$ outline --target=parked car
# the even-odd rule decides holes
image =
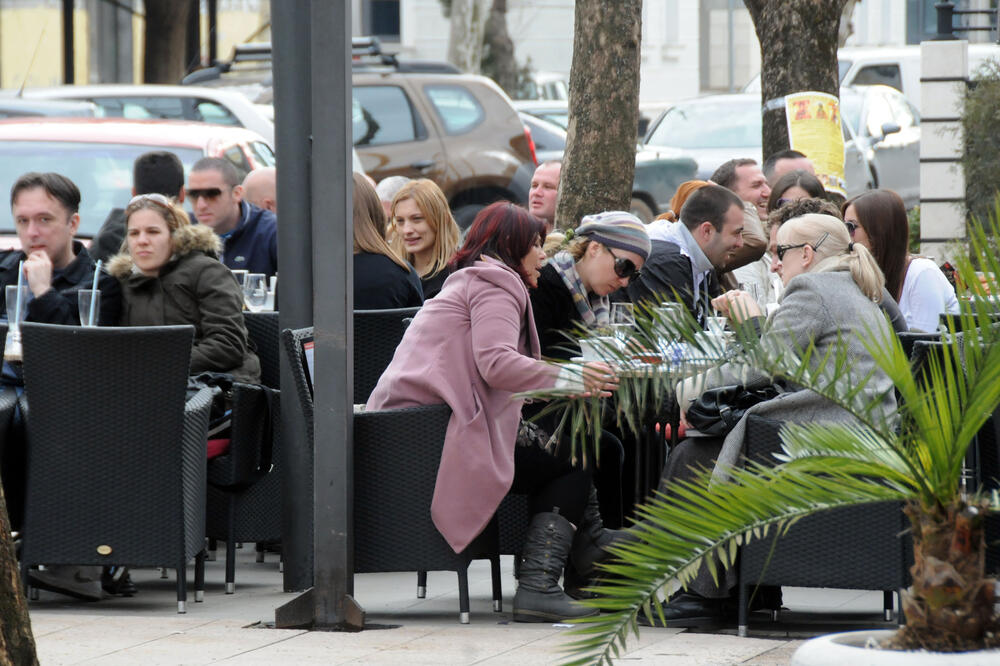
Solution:
[[[920,109],[920,45],[890,47],[843,47],[838,50],[838,66],[841,86],[887,85],[901,91],[916,108]],[[973,75],[986,59],[1000,59],[1000,44],[968,44],[968,74]],[[744,87],[744,92],[760,93],[761,89],[759,74]]]
[[[27,100],[57,99],[66,100],[84,100],[96,104],[98,117],[137,119],[166,119],[195,121],[250,129],[262,136],[269,145],[274,145],[274,124],[244,95],[234,91],[216,88],[151,84],[134,85],[128,84],[102,84],[98,85],[71,85],[41,88],[28,88],[19,94],[14,91],[4,91],[5,96],[18,96]]]
[[[38,99],[25,99],[17,97],[0,97],[0,118],[41,117],[97,117],[99,108],[91,102],[85,101],[54,100]]]
[[[896,190],[910,207],[919,201],[919,113],[899,92],[886,86],[858,86],[841,89],[842,123],[845,145],[845,178],[847,195],[853,196],[869,188],[882,187]],[[706,179],[724,162],[735,157],[750,157],[762,161],[761,103],[759,94],[743,93],[707,96],[678,102],[660,116],[650,128],[646,141],[647,147],[668,147],[681,149],[698,161],[698,178]]]
[[[111,209],[124,206],[131,196],[133,162],[140,155],[151,150],[166,150],[175,153],[184,165],[186,174],[197,160],[206,156],[221,157],[231,160],[243,174],[254,168],[276,165],[270,145],[258,134],[244,128],[226,127],[192,122],[107,119],[47,119],[31,118],[0,120],[0,185],[9,188],[21,174],[31,171],[56,171],[71,179],[81,190],[79,237],[90,238],[97,232]],[[0,225],[0,231],[8,248],[16,241],[13,222],[9,216]]]
[[[698,164],[691,158],[674,149],[654,150],[637,146],[631,205],[631,212],[645,222],[650,222],[658,214],[668,209],[670,201],[680,183],[694,178]],[[566,144],[566,132],[562,127],[522,111],[521,118],[530,131],[539,163],[549,160],[562,158]]]
[[[501,198],[525,204],[536,164],[525,129],[506,94],[490,78],[456,73],[452,65],[431,61],[405,61],[383,52],[376,38],[354,38],[352,126],[354,145],[365,171],[377,181],[393,175],[434,180],[445,193],[457,222],[465,229],[484,206]],[[264,91],[254,100],[262,104],[270,100],[271,66],[270,44],[238,46],[231,61],[193,74],[185,79],[203,85],[261,85]]]

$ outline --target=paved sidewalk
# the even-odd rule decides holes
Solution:
[[[430,572],[426,599],[415,598],[416,574],[365,574],[356,577],[355,596],[366,609],[368,629],[361,633],[313,632],[267,628],[277,607],[295,596],[281,592],[281,579],[274,554],[263,564],[255,563],[252,547],[238,551],[236,595],[223,594],[223,559],[207,564],[205,603],[193,603],[190,591],[187,615],[177,615],[173,579],[160,579],[157,571],[143,570],[132,573],[141,593],[130,599],[113,598],[96,603],[79,602],[44,592],[29,605],[41,665],[69,664],[241,664],[509,664],[520,666],[561,662],[568,637],[565,626],[511,623],[510,609],[514,587],[510,558],[504,558],[504,613],[492,613],[488,562],[475,562],[469,569],[472,624],[459,625],[457,579],[453,573]],[[785,610],[775,625],[762,616],[751,626],[751,638],[737,638],[734,629],[721,633],[694,633],[673,629],[642,629],[640,639],[632,638],[619,663],[694,665],[752,664],[757,666],[787,664],[803,638],[828,631],[880,626],[881,593],[791,588],[785,590]]]

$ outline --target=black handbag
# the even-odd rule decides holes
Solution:
[[[731,385],[706,390],[687,407],[686,420],[690,426],[704,436],[723,437],[731,431],[749,408],[759,403],[776,397],[785,391],[780,385],[772,384],[749,389],[741,385]]]

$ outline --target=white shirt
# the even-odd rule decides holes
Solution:
[[[958,314],[959,306],[954,289],[934,262],[925,258],[916,257],[911,260],[905,276],[900,299],[898,304],[909,329],[927,332],[934,332],[938,330],[940,314]]]

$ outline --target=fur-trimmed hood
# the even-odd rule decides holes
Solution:
[[[210,227],[200,225],[187,225],[179,228],[173,234],[174,251],[167,265],[175,262],[180,258],[192,252],[203,252],[217,258],[220,254],[222,246],[221,240]],[[109,259],[107,269],[110,274],[119,279],[124,279],[137,270],[130,255],[125,251]]]

